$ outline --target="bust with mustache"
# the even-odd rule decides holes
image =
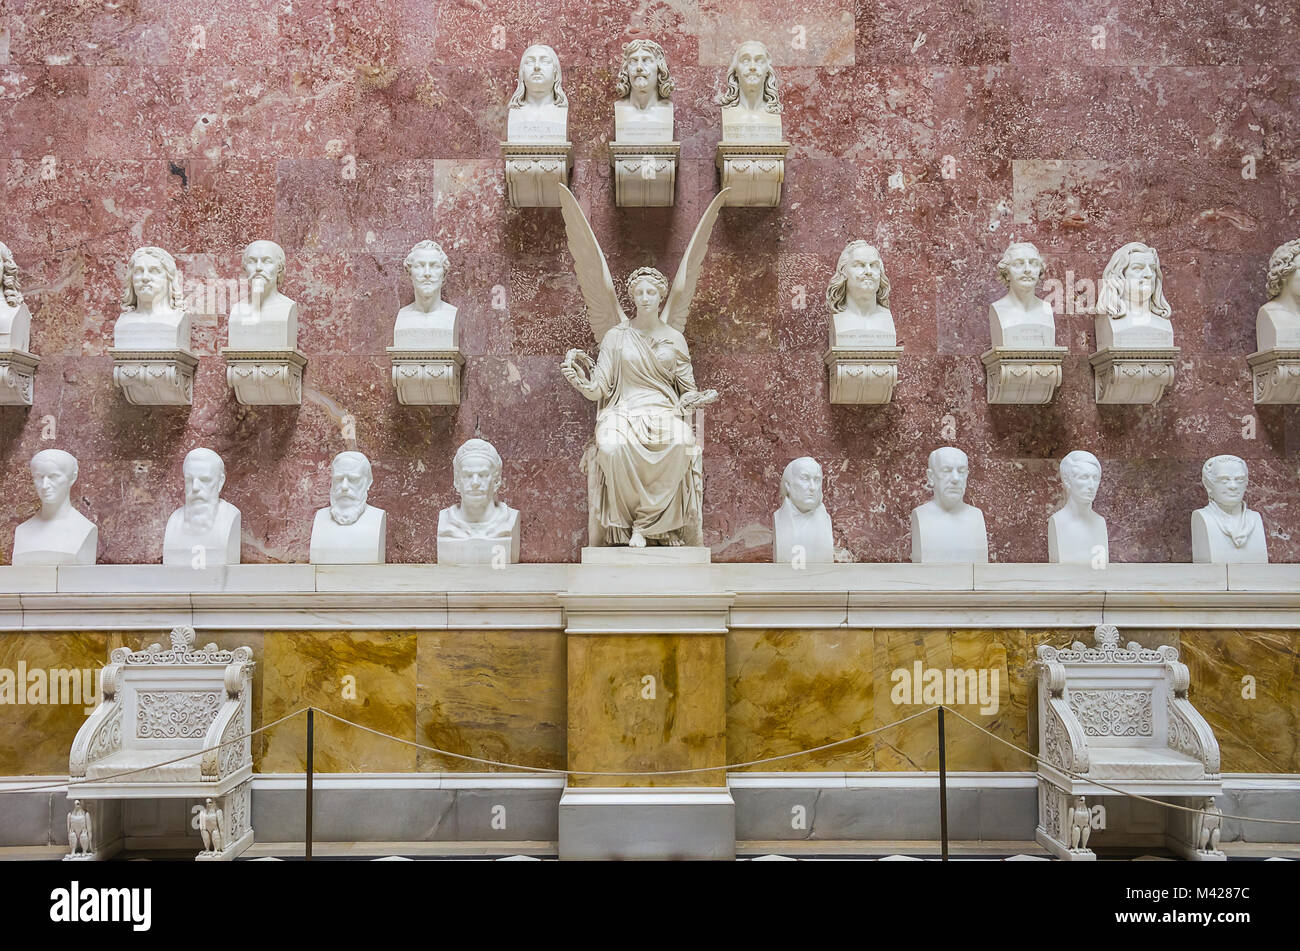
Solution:
[[[165,530],[163,549],[163,565],[168,566],[214,566],[240,564],[241,514],[237,507],[219,497],[226,478],[225,466],[220,456],[210,449],[196,448],[187,454],[182,465],[185,490],[184,504],[170,515]]]
[[[926,486],[933,491],[933,499],[914,509],[911,514],[912,563],[971,563],[984,564],[988,562],[988,547],[986,527],[982,511],[964,502],[969,470],[969,460],[964,452],[953,447],[942,447],[932,452],[928,460]]]
[[[453,460],[454,485],[460,497],[459,503],[440,511],[437,535],[437,562],[454,564],[483,564],[503,560],[507,563],[518,563],[520,541],[519,512],[498,501],[497,495],[501,485],[502,460],[493,446],[485,440],[475,438],[466,441],[457,451]]]
[[[617,80],[615,109],[616,141],[623,143],[668,143],[673,140],[674,124],[674,107],[669,97],[675,85],[670,75],[665,52],[659,44],[649,39],[635,39],[623,45],[623,57]]]
[[[1202,469],[1202,484],[1208,495],[1207,505],[1191,514],[1193,563],[1230,563],[1264,564],[1268,562],[1267,543],[1261,515],[1245,506],[1244,498],[1248,483],[1248,469],[1244,460],[1234,455],[1219,455],[1206,460]]]
[[[31,459],[30,468],[34,486],[42,506],[38,513],[18,526],[15,532],[12,564],[17,566],[93,565],[96,560],[98,535],[97,526],[72,506],[69,494],[79,475],[77,460],[69,453],[54,448],[37,452]]]
[[[294,350],[297,345],[297,307],[295,302],[280,292],[285,274],[285,253],[279,245],[269,240],[257,240],[246,246],[241,259],[247,292],[232,308],[229,319],[228,347],[235,350]]]
[[[789,462],[783,473],[780,492],[781,504],[773,516],[774,530],[773,561],[777,564],[810,564],[834,562],[833,532],[830,518],[823,503],[823,472],[819,464],[810,457],[802,457]]]
[[[123,350],[161,351],[176,350],[190,351],[191,346],[191,329],[189,317],[185,311],[180,278],[176,264],[171,255],[161,248],[148,246],[137,249],[131,256],[122,299],[123,310],[114,327],[114,347]]]
[[[1016,242],[1009,245],[997,265],[997,274],[1000,282],[1007,287],[1007,294],[990,304],[989,317],[993,347],[1018,348],[1055,347],[1055,328],[1053,311],[1048,303],[1035,295],[1035,289],[1045,270],[1044,260],[1034,244],[1026,242]]]
[[[338,453],[331,464],[330,505],[315,514],[311,539],[309,559],[312,564],[383,564],[386,559],[386,512],[367,504],[368,491],[373,481],[372,467],[366,456],[356,450]]]
[[[449,267],[449,259],[441,247],[433,240],[424,240],[414,246],[404,260],[404,269],[411,280],[414,293],[414,302],[401,308],[396,319],[393,336],[393,348],[412,350],[459,350],[459,325],[456,306],[442,300],[441,293]]]

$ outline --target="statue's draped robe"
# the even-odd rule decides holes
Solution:
[[[599,395],[595,437],[597,476],[595,497],[590,501],[605,533],[605,543],[626,543],[634,529],[649,539],[658,539],[680,530],[698,520],[702,482],[693,430],[682,414],[680,396],[696,390],[688,348],[682,335],[668,327],[669,339],[653,339],[624,321],[605,333],[591,380]]]

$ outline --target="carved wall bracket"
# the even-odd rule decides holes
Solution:
[[[540,144],[526,144],[502,142],[501,147],[504,160],[508,202],[511,207],[559,207],[557,184],[568,184],[572,163],[573,148],[571,142]]]
[[[122,389],[128,402],[135,405],[191,405],[193,378],[199,358],[185,350],[168,350],[148,351],[114,348],[109,351],[114,361],[113,374],[114,384]]]
[[[722,188],[730,188],[731,192],[725,204],[729,206],[774,207],[780,204],[785,168],[785,159],[790,143],[752,144],[720,142],[717,147],[714,163],[720,172]]]
[[[1104,348],[1091,355],[1090,362],[1094,369],[1095,399],[1098,404],[1154,404],[1158,402],[1169,385],[1173,382],[1175,362],[1180,351],[1175,347],[1165,348],[1131,349]]]
[[[1246,358],[1252,373],[1254,404],[1291,404],[1300,403],[1300,349],[1289,349],[1274,348],[1255,352]]]
[[[403,405],[458,405],[461,400],[461,369],[466,360],[459,350],[412,350],[387,347],[392,363],[392,377],[399,403]]]
[[[890,402],[898,377],[898,359],[904,349],[900,346],[863,350],[835,347],[830,348],[823,359],[829,370],[830,402],[834,404],[882,404]]]
[[[1051,402],[1062,380],[1062,361],[1069,348],[1059,347],[1028,349],[993,347],[981,355],[986,371],[986,391],[988,404],[1043,404]]]
[[[307,356],[296,350],[237,350],[223,347],[221,351],[227,362],[227,383],[235,392],[237,400],[244,405],[300,405],[302,373],[307,363]]]
[[[680,150],[680,142],[656,144],[628,144],[609,142],[610,157],[615,179],[615,199],[618,207],[658,207],[673,206],[675,199],[675,182]]]
[[[40,361],[36,355],[24,350],[5,349],[0,351],[0,405],[32,405],[34,393],[34,376],[36,368]]]

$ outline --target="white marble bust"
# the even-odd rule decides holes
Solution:
[[[635,39],[623,45],[622,52],[623,57],[617,80],[615,109],[616,141],[621,144],[660,144],[672,142],[674,131],[674,109],[670,97],[675,84],[670,76],[665,53],[660,44],[648,39]]]
[[[414,246],[404,260],[404,267],[412,282],[415,300],[398,311],[393,334],[393,348],[417,350],[447,350],[459,348],[459,327],[456,307],[442,300],[441,292],[449,267],[449,260],[441,247],[433,240],[424,240]]]
[[[1279,246],[1270,257],[1266,289],[1269,300],[1259,308],[1257,315],[1257,349],[1261,351],[1272,349],[1300,349],[1300,239],[1294,239]]]
[[[1219,455],[1206,460],[1202,469],[1202,484],[1208,494],[1208,503],[1204,508],[1194,511],[1191,517],[1193,563],[1243,563],[1260,564],[1268,562],[1266,537],[1260,513],[1248,509],[1243,501],[1248,482],[1248,470],[1245,461],[1233,455]]]
[[[722,106],[723,143],[781,143],[782,137],[781,106],[777,76],[771,62],[770,54],[764,44],[756,41],[745,41],[736,49],[726,79],[726,88],[717,101]]]
[[[568,98],[562,86],[562,73],[558,56],[550,46],[535,44],[528,47],[521,58],[516,88],[508,103],[507,140],[511,143],[527,144],[562,143],[567,141]]]
[[[968,458],[962,450],[951,447],[945,447],[933,450],[928,459],[926,487],[933,490],[933,499],[914,509],[911,514],[912,563],[988,563],[988,547],[985,521],[981,510],[964,502],[969,470]]]
[[[70,492],[78,477],[78,463],[72,455],[62,450],[46,449],[35,454],[31,459],[30,468],[35,488],[41,502],[41,511],[18,526],[15,532],[12,565],[20,566],[92,565],[96,560],[98,535],[97,526],[74,508],[70,500]]]
[[[31,315],[21,293],[17,264],[9,248],[0,242],[0,350],[11,350],[28,351],[30,346],[30,331]]]
[[[224,462],[216,452],[205,448],[196,448],[187,454],[183,463],[185,494],[184,504],[170,515],[165,530],[162,562],[166,566],[195,566],[201,549],[202,559],[198,564],[213,566],[240,564],[241,557],[241,513],[235,506],[219,497],[226,478]]]
[[[1131,242],[1116,250],[1102,274],[1096,307],[1095,328],[1098,349],[1114,348],[1125,349],[1169,348],[1174,346],[1173,328],[1169,319],[1172,310],[1163,293],[1163,277],[1158,255],[1155,249],[1139,242]]]
[[[344,451],[335,456],[331,466],[330,505],[315,514],[311,538],[309,559],[312,564],[383,564],[386,559],[386,512],[367,504],[368,491],[373,482],[372,466],[366,456],[357,451]]]
[[[148,351],[181,350],[188,352],[191,348],[191,333],[189,317],[184,308],[183,291],[175,261],[169,253],[158,247],[140,247],[131,256],[122,301],[123,311],[114,326],[114,346],[119,349]]]
[[[454,484],[460,499],[458,503],[440,511],[437,532],[437,559],[439,563],[464,564],[487,564],[505,555],[508,563],[519,562],[519,512],[497,500],[501,484],[502,460],[493,446],[485,440],[474,438],[465,442],[457,451],[453,459]]]
[[[285,276],[285,253],[279,245],[269,240],[257,240],[248,245],[242,254],[242,265],[247,285],[247,297],[242,297],[231,309],[228,331],[228,347],[235,350],[292,350],[297,348],[297,306],[293,300],[279,292]]]
[[[797,561],[805,564],[834,563],[833,534],[831,520],[823,503],[823,472],[819,464],[810,457],[801,457],[790,462],[783,472],[780,491],[781,503],[773,517],[774,531],[773,562],[779,564],[791,564]]]
[[[1055,332],[1054,315],[1049,304],[1035,295],[1035,289],[1045,270],[1045,262],[1033,243],[1017,242],[1009,245],[997,265],[998,280],[1008,288],[1006,295],[990,304],[989,315],[992,345],[998,348],[1021,349],[1037,349],[1055,346]]]
[[[1109,561],[1107,525],[1105,519],[1091,509],[1100,484],[1101,464],[1092,453],[1077,449],[1065,455],[1059,466],[1060,477],[1067,494],[1066,504],[1050,517],[1048,525],[1049,563],[1107,565]]]
[[[877,250],[862,239],[848,244],[841,253],[826,293],[826,300],[832,316],[830,334],[832,347],[867,349],[897,346],[896,331],[889,305],[890,283],[884,271],[883,262]]]

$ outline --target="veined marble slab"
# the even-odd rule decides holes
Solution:
[[[0,566],[0,594],[21,594],[31,592],[52,592],[56,590],[57,568],[52,566],[9,566]]]
[[[1177,563],[1171,564],[1136,563],[1111,563],[1106,569],[1095,569],[1085,565],[1028,563],[1024,564],[991,564],[974,566],[974,588],[978,591],[1175,591],[1183,590],[1212,591],[1228,591],[1228,576],[1225,565]],[[1273,566],[1240,566],[1252,568]]]

